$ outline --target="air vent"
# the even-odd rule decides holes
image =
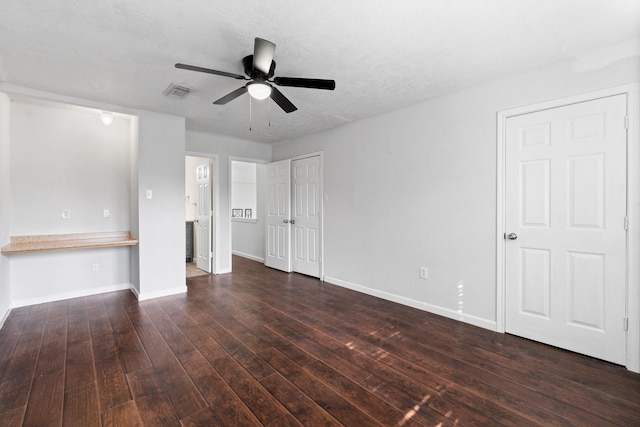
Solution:
[[[181,99],[185,98],[188,94],[194,91],[194,89],[184,86],[173,83],[171,83],[165,90],[163,93],[164,95]]]

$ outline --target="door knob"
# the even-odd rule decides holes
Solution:
[[[516,240],[518,237],[516,233],[509,233],[506,237],[508,238],[506,239],[512,240]]]
[[[289,221],[291,224],[295,224],[295,219],[294,221],[293,219]]]
[[[285,223],[285,224],[290,222],[288,221],[290,220],[285,219],[284,221],[283,219],[283,223]]]
[[[293,220],[289,220],[285,219],[284,221],[283,219],[283,223],[286,223],[295,224],[295,220],[291,219]]]

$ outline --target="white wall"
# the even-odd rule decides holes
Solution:
[[[97,112],[85,109],[70,109],[27,102],[13,101],[11,113],[11,235],[30,235],[112,231],[125,231],[130,229],[129,213],[130,119],[126,116],[116,116],[111,126],[105,126],[100,120]],[[61,213],[62,209],[70,209],[71,218],[62,220]],[[103,209],[110,209],[109,217],[103,217]]]
[[[496,115],[497,111],[638,81],[640,76],[640,59],[621,60],[605,68],[578,73],[567,62],[475,87],[414,106],[350,124],[337,129],[277,144],[273,148],[273,159],[277,160],[317,151],[324,151],[324,191],[329,200],[324,205],[325,254],[324,265],[326,281],[349,287],[489,328],[494,328],[496,319]],[[429,280],[419,279],[419,266],[428,266]]]
[[[9,242],[10,230],[10,136],[10,101],[8,96],[4,93],[0,93],[0,247]],[[10,265],[8,256],[0,255],[0,328],[9,313],[11,306],[10,271]]]
[[[185,240],[185,230],[184,225],[185,215],[184,198],[185,182],[185,118],[144,111],[136,111],[139,118],[138,141],[138,156],[137,172],[138,186],[136,194],[138,209],[137,227],[139,240],[137,266],[139,273],[138,299],[142,300],[186,291]],[[152,199],[145,198],[148,190],[152,190]]]
[[[215,203],[218,205],[216,223],[218,231],[214,250],[216,274],[231,272],[231,230],[229,192],[230,188],[229,175],[229,157],[271,161],[271,145],[224,136],[208,134],[202,132],[186,131],[186,152],[191,155],[201,155],[214,154],[218,156],[218,168],[214,177],[215,185],[218,190]]]

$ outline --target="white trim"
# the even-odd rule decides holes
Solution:
[[[5,322],[9,316],[11,312],[12,308],[10,307],[9,307],[4,314],[0,320],[0,328],[1,330]]]
[[[137,300],[140,302],[152,299],[168,296],[185,293],[187,292],[187,286],[178,287],[147,293],[143,293],[141,294],[136,291],[138,290],[132,289],[132,290],[136,296]]]
[[[486,329],[495,331],[496,325],[494,321],[442,307],[382,291],[348,282],[332,277],[325,277],[325,282],[383,299],[431,313]]]
[[[264,263],[265,259],[260,257],[259,257],[249,254],[237,251],[232,251],[232,254],[238,256],[245,258],[263,263]]]
[[[22,307],[51,302],[89,296],[124,290],[134,290],[132,283],[124,283],[122,284],[117,284],[101,287],[50,295],[41,297],[16,300],[13,301],[12,308]]]
[[[632,371],[640,373],[640,119],[640,84],[634,83],[532,105],[501,111],[497,115],[497,180],[496,265],[496,331],[505,333],[505,305],[506,279],[504,270],[505,266],[505,243],[504,239],[505,227],[504,219],[505,201],[505,157],[506,139],[505,132],[507,119],[511,117],[622,94],[627,95],[628,105],[629,127],[627,135],[628,152],[627,161],[627,201],[629,224],[627,243],[627,316],[629,320],[629,327],[627,333],[627,351],[626,368]]]
[[[219,262],[217,262],[217,257],[220,252],[219,241],[216,237],[219,232],[220,211],[219,208],[219,180],[219,158],[217,154],[191,151],[185,151],[185,157],[195,157],[208,158],[210,161],[210,169],[213,169],[213,174],[211,175],[212,183],[212,189],[213,195],[212,199],[213,207],[213,219],[210,238],[215,245],[215,247],[212,246],[213,255],[211,258],[211,266],[212,274],[219,274],[218,269]],[[196,249],[194,246],[194,253]]]

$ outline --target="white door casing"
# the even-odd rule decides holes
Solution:
[[[267,192],[266,211],[265,262],[266,266],[288,272],[291,272],[290,237],[291,185],[291,161],[287,159],[265,165],[266,171],[266,188]]]
[[[196,260],[197,268],[212,273],[212,265],[211,261],[212,255],[211,229],[212,219],[212,208],[211,203],[212,199],[210,162],[196,166],[196,179],[198,188],[197,199],[197,217],[195,222],[196,236]]]
[[[626,131],[627,95],[617,95],[510,117],[505,121],[504,234],[516,233],[517,240],[505,240],[505,331],[616,363],[626,364],[626,234],[625,225],[627,216],[626,167]]]
[[[321,192],[320,156],[292,160],[292,216],[293,220],[292,227],[292,270],[300,273],[319,278],[321,273],[320,268],[320,236]]]

